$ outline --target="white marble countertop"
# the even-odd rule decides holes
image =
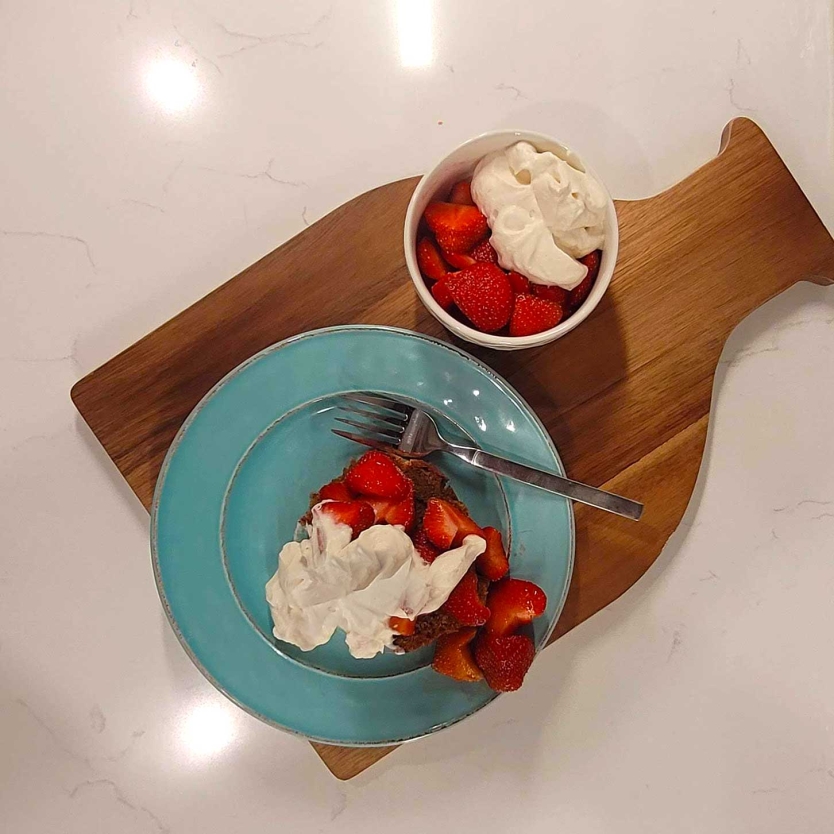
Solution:
[[[834,668],[831,649],[834,575],[834,290],[801,284],[745,320],[727,344],[716,381],[713,423],[701,478],[683,524],[649,574],[628,594],[542,654],[522,691],[443,735],[407,746],[348,784],[335,781],[306,743],[260,724],[216,693],[179,648],[158,603],[148,556],[148,518],[74,411],[67,393],[75,380],[326,212],[374,185],[420,172],[451,146],[485,129],[509,125],[548,132],[581,149],[619,198],[646,196],[673,183],[715,153],[723,124],[737,114],[751,115],[763,126],[828,226],[834,229],[831,14],[828,0],[729,0],[723,3],[574,3],[534,0],[515,9],[494,0],[298,3],[165,0],[7,1],[0,6],[0,521],[0,830],[11,832],[160,832],[231,831],[356,832],[438,828],[490,832],[831,832],[834,809]]]

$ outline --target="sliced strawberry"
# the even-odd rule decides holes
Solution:
[[[459,681],[468,682],[474,682],[483,679],[483,675],[473,657],[470,644],[478,631],[472,627],[439,637],[436,643],[435,653],[432,667],[438,672]]]
[[[355,496],[349,489],[344,481],[340,479],[335,479],[321,488],[319,492],[319,496],[321,500],[343,501],[350,501],[354,500]]]
[[[495,527],[483,527],[482,534],[486,542],[486,551],[476,559],[476,568],[479,573],[492,581],[496,581],[503,578],[509,572],[509,562],[503,544],[501,534]]]
[[[508,273],[508,280],[510,281],[514,294],[529,293],[531,285],[529,279],[517,272],[512,271]]]
[[[423,520],[423,529],[429,541],[442,551],[448,550],[452,543],[458,530],[456,514],[451,505],[441,499],[432,498],[428,500]]]
[[[444,255],[445,259],[449,264],[457,269],[462,270],[474,265],[477,261],[471,255],[459,253],[445,253]]]
[[[374,524],[375,517],[373,508],[367,503],[363,501],[327,501],[320,505],[320,512],[338,523],[345,524],[351,527],[354,538],[366,529]]]
[[[389,627],[395,632],[400,635],[407,636],[413,635],[416,627],[415,620],[393,616],[389,618]]]
[[[464,626],[480,626],[487,622],[490,616],[490,611],[483,603],[478,595],[478,578],[474,569],[470,569],[455,587],[440,610],[452,616]]]
[[[452,507],[454,513],[457,526],[457,531],[453,540],[453,546],[460,546],[467,535],[477,535],[483,537],[483,530],[465,513],[458,511],[456,508]]]
[[[506,578],[490,587],[487,602],[491,615],[485,627],[487,632],[500,636],[512,634],[518,627],[542,615],[546,609],[547,599],[545,592],[538,586],[531,582],[513,578]]]
[[[455,184],[452,189],[449,198],[449,203],[464,205],[475,205],[471,193],[471,180],[464,180]]]
[[[589,268],[588,274],[593,282],[598,274],[601,262],[602,250],[595,250],[580,258],[579,261]]]
[[[440,202],[431,202],[426,208],[423,216],[430,229],[435,233],[438,244],[444,253],[466,253],[487,234],[488,226],[486,217],[474,206]]]
[[[598,274],[601,261],[601,250],[596,250],[579,259],[581,263],[585,264],[588,268],[588,273],[579,285],[570,291],[567,305],[570,310],[574,311],[582,305],[589,294]]]
[[[479,263],[457,274],[449,285],[453,300],[460,310],[475,327],[483,332],[489,333],[497,331],[509,322],[513,304],[512,288],[506,274],[494,264],[486,263]]]
[[[494,691],[505,692],[517,690],[522,685],[524,678],[532,663],[535,655],[535,648],[531,639],[525,635],[498,636],[484,632],[475,644],[474,657],[488,684]]]
[[[398,499],[368,498],[367,503],[372,507],[377,523],[383,522],[393,525],[400,525],[409,530],[414,520],[414,508],[413,485],[410,479],[406,478],[406,491],[404,496]]]
[[[472,259],[477,262],[493,263],[497,264],[498,260],[497,253],[488,240],[484,240],[473,248],[469,254]]]
[[[444,261],[435,243],[429,237],[424,237],[418,243],[416,249],[417,260],[420,270],[424,277],[433,281],[439,280],[447,274],[448,270]]]
[[[410,481],[396,465],[390,457],[381,451],[374,450],[364,454],[360,459],[349,468],[345,477],[348,487],[354,492],[360,495],[382,498],[400,499],[405,495]]]
[[[538,297],[553,301],[563,306],[567,305],[569,295],[568,291],[561,287],[556,285],[546,285],[533,283],[531,286],[532,293]]]
[[[424,529],[420,528],[413,537],[414,546],[424,561],[429,564],[433,562],[441,552],[429,539]]]
[[[481,528],[467,515],[463,513],[444,500],[435,498],[430,498],[427,503],[426,511],[423,520],[423,529],[429,541],[442,551],[446,551],[453,546],[459,546],[468,534],[483,535]]]
[[[434,283],[430,290],[433,297],[444,310],[450,310],[454,305],[454,301],[451,294],[450,287],[450,283],[448,279],[444,279]]]
[[[553,301],[531,295],[521,294],[516,296],[510,320],[509,336],[526,336],[538,333],[556,326],[564,316],[565,310],[563,306]]]

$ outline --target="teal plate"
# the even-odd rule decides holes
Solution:
[[[273,637],[264,586],[276,568],[279,548],[294,535],[297,519],[307,510],[309,494],[340,473],[362,448],[331,433],[337,395],[349,391],[372,390],[407,398],[421,404],[437,418],[445,435],[559,474],[565,474],[551,439],[531,409],[504,380],[468,354],[448,344],[407,331],[381,327],[348,326],[308,332],[265,349],[228,374],[197,405],[176,436],[163,464],[153,501],[151,539],[155,575],[162,603],[176,634],[198,668],[222,692],[248,712],[274,726],[323,742],[348,746],[390,745],[423,736],[462,720],[498,697],[484,684],[461,684],[432,671],[430,649],[400,656],[388,651],[368,661],[351,658],[340,631],[325,645],[306,653]],[[436,459],[478,523],[500,527],[509,543],[512,575],[539,583],[549,596],[546,614],[533,624],[537,649],[546,644],[565,602],[573,565],[573,516],[569,501],[507,479],[491,477],[447,456]]]

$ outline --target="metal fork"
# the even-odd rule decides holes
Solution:
[[[437,451],[449,453],[480,469],[511,478],[597,508],[638,521],[644,508],[642,504],[609,492],[488,453],[476,448],[450,443],[442,437],[432,417],[421,409],[379,394],[365,392],[342,394],[347,403],[338,408],[356,417],[337,417],[336,421],[360,430],[361,434],[332,428],[333,433],[366,446],[387,451],[394,451],[405,457],[421,458]]]

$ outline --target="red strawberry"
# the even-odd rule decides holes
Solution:
[[[477,535],[483,537],[483,530],[465,513],[459,511],[453,507],[452,509],[455,514],[455,518],[457,526],[457,531],[453,541],[453,546],[460,546],[467,535]]]
[[[486,542],[486,551],[476,559],[476,568],[479,573],[492,581],[496,581],[503,578],[509,570],[509,562],[503,544],[501,534],[498,530],[492,527],[484,527],[482,532]]]
[[[435,281],[442,279],[448,272],[446,265],[435,244],[430,238],[424,237],[418,243],[416,249],[417,261],[422,274],[425,278]]]
[[[596,250],[578,259],[579,261],[588,267],[589,273],[593,282],[598,274],[601,262],[602,250]]]
[[[532,292],[538,297],[553,301],[563,306],[567,306],[569,292],[560,286],[554,285],[531,284]]]
[[[474,569],[470,569],[455,587],[441,608],[444,612],[449,614],[464,626],[480,626],[487,622],[490,616],[490,611],[481,601],[478,595],[478,579]]]
[[[513,295],[511,285],[505,273],[494,264],[479,263],[455,275],[450,284],[452,298],[457,306],[475,327],[483,332],[492,333],[505,326],[511,317]]]
[[[531,285],[529,279],[517,272],[512,271],[508,273],[508,280],[510,281],[514,294],[529,293]]]
[[[430,542],[443,551],[447,550],[452,546],[459,546],[466,536],[471,534],[482,535],[482,531],[473,520],[442,499],[432,498],[427,501],[427,506],[423,521],[423,528]]]
[[[476,262],[497,263],[498,259],[497,253],[488,240],[484,240],[473,248],[470,253],[471,258]]]
[[[556,302],[530,295],[521,294],[516,296],[510,321],[509,332],[511,336],[526,336],[538,333],[556,326],[564,316],[564,307]]]
[[[464,205],[475,205],[471,193],[471,180],[464,180],[455,184],[450,192],[449,203]]]
[[[431,202],[426,208],[423,216],[430,229],[435,233],[438,244],[445,253],[466,253],[488,233],[487,219],[475,206],[438,202]]]
[[[361,495],[383,498],[399,499],[404,496],[410,482],[389,456],[380,451],[373,450],[366,453],[355,463],[349,469],[345,477],[348,486],[352,491]]]
[[[414,620],[392,616],[389,619],[389,627],[395,632],[400,635],[409,636],[414,634],[416,626]]]
[[[467,254],[455,253],[445,253],[444,257],[449,264],[457,269],[465,269],[475,264],[476,260],[471,256]]]
[[[486,631],[497,636],[511,635],[518,627],[542,615],[546,609],[547,599],[545,592],[538,586],[531,582],[513,578],[506,578],[490,587],[487,602],[491,615],[486,625]]]
[[[414,508],[413,487],[409,480],[409,489],[406,497],[401,500],[385,514],[385,519],[389,524],[396,525],[400,525],[407,530],[411,527],[414,520]]]
[[[406,477],[406,491],[403,497],[395,499],[371,498],[365,499],[372,508],[375,515],[376,522],[385,522],[392,525],[401,525],[407,530],[411,527],[414,517],[413,483]]]
[[[476,628],[468,628],[454,633],[441,636],[437,641],[432,667],[438,672],[459,681],[468,682],[474,682],[483,679],[483,675],[474,660],[470,645],[477,632]]]
[[[355,497],[342,479],[335,479],[321,488],[319,492],[319,500],[348,501],[352,501]]]
[[[445,310],[449,310],[455,305],[450,291],[448,278],[434,283],[430,290],[432,295],[437,303]]]
[[[535,649],[532,640],[524,635],[497,636],[485,632],[475,644],[474,657],[487,682],[492,689],[501,692],[515,691],[522,685],[524,678],[532,663],[535,655]]]
[[[453,508],[446,502],[440,499],[432,498],[428,500],[423,520],[423,529],[429,541],[442,551],[448,550],[452,543],[458,530],[456,516]]]
[[[375,519],[373,508],[367,503],[363,501],[327,501],[320,506],[320,512],[338,523],[345,524],[351,527],[354,538],[367,528],[373,525]]]
[[[414,536],[413,541],[415,548],[426,563],[432,563],[440,554],[440,550],[429,540],[425,531],[422,527]]]
[[[582,305],[589,294],[598,274],[601,260],[601,250],[596,250],[579,259],[581,263],[585,264],[588,268],[588,273],[579,285],[569,292],[568,307],[573,312]]]

